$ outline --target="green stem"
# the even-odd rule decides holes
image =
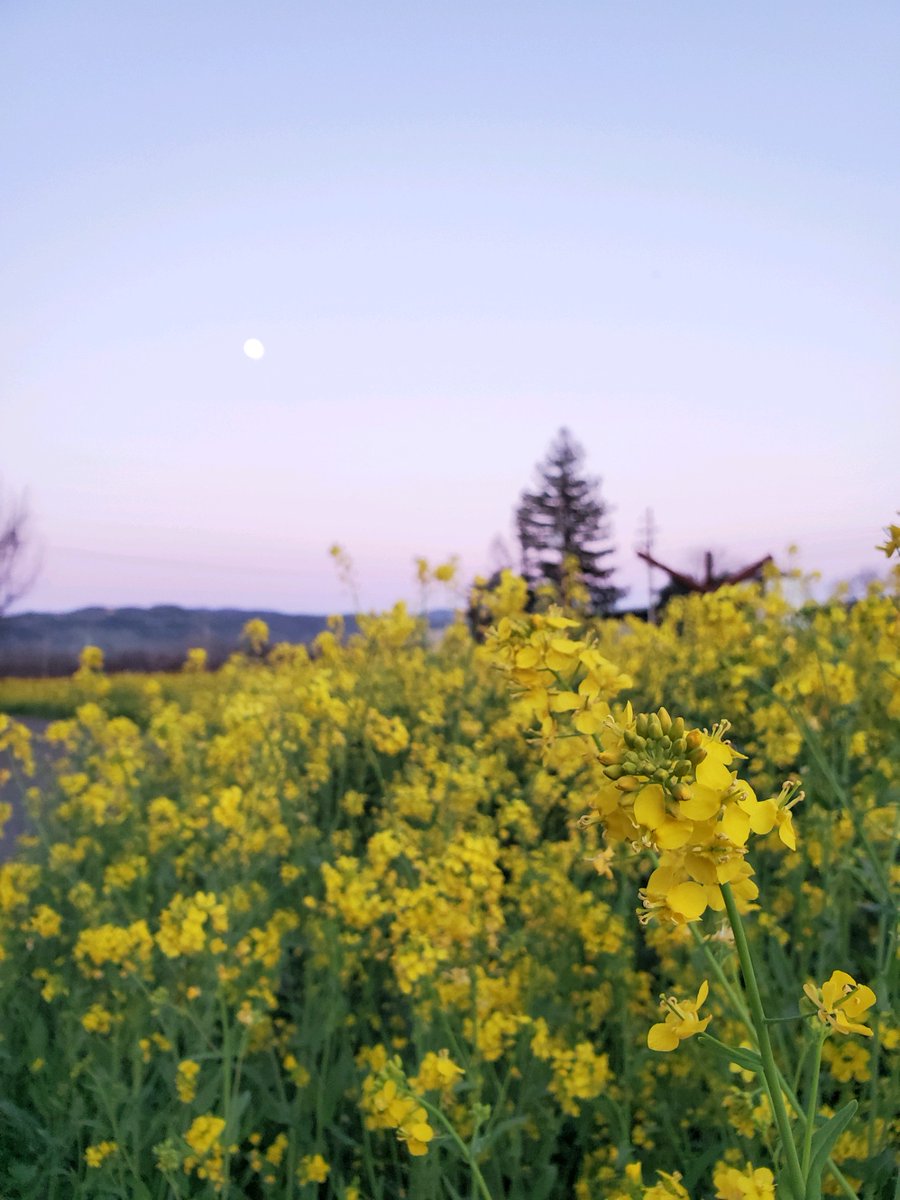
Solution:
[[[471,1171],[479,1193],[483,1200],[493,1200],[483,1176],[471,1150],[463,1141],[451,1123],[441,1110],[417,1094],[414,1099],[431,1115],[440,1123],[450,1136]]]
[[[779,1077],[782,1090],[787,1097],[802,1127],[806,1129],[807,1116],[803,1110],[795,1090],[779,1071]],[[838,1166],[834,1162],[830,1156],[826,1164],[833,1177],[848,1200],[858,1200],[858,1196]]]
[[[231,1128],[232,1082],[232,1057],[231,1028],[228,1017],[228,1011],[224,999],[220,993],[219,997],[220,1017],[222,1028],[222,1048],[221,1053],[223,1118],[225,1122],[224,1130],[223,1163],[224,1190],[223,1195],[227,1198],[230,1191],[230,1153],[228,1149],[235,1132]]]
[[[748,1025],[752,1028],[748,1011],[743,999],[731,983],[718,959],[693,922],[688,925],[696,946],[701,949],[709,965],[719,984],[729,999],[737,1015]]]
[[[780,1085],[780,1076],[774,1057],[767,1023],[750,950],[736,901],[729,884],[725,883],[721,887],[739,958],[752,1020],[758,1042],[765,1080],[773,1113],[785,1156],[790,1187],[794,1200],[804,1200],[805,1183]]]
[[[817,734],[802,715],[788,701],[781,702],[802,733],[812,756],[830,787],[836,799],[850,819],[857,837],[871,864],[881,892],[881,898],[892,913],[896,910],[891,887],[882,863],[865,831],[861,813],[851,801],[842,782],[828,759]]]
[[[706,941],[699,932],[695,924],[691,923],[689,928],[696,945],[702,950],[713,973],[728,997],[735,1011],[743,1022],[754,1044],[758,1046],[758,1040],[751,1016],[742,996],[738,994],[725,973],[721,964]],[[858,1200],[856,1193],[830,1156],[826,1165],[842,1191],[848,1200]],[[805,1124],[806,1116],[801,1107],[795,1090],[779,1072],[781,1089],[787,1096],[799,1120]],[[782,1020],[794,1020],[798,1018],[792,1016],[788,1018],[766,1018],[767,1024],[772,1024]],[[704,1037],[711,1036],[705,1032]]]
[[[807,1109],[806,1128],[804,1134],[801,1167],[805,1180],[808,1176],[811,1154],[812,1139],[815,1127],[815,1121],[818,1109],[818,1099],[819,1079],[823,1047],[827,1029],[824,1024],[817,1034],[812,1067],[810,1076],[809,1095],[807,1099]]]

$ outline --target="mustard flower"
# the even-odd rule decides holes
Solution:
[[[200,1064],[190,1058],[179,1063],[176,1074],[176,1089],[181,1103],[189,1103],[193,1101],[196,1095],[197,1079],[200,1069]]]
[[[320,1154],[303,1156],[297,1169],[297,1176],[300,1184],[313,1183],[325,1183],[330,1172],[330,1166]]]
[[[97,1168],[101,1167],[105,1160],[112,1155],[118,1150],[118,1144],[114,1141],[103,1141],[87,1146],[84,1155],[84,1159],[87,1166],[91,1168]]]
[[[753,1168],[749,1162],[743,1172],[722,1162],[717,1165],[714,1171],[714,1182],[717,1200],[775,1200],[775,1183],[772,1171],[767,1168]]]
[[[689,1194],[681,1182],[681,1176],[679,1172],[670,1173],[658,1171],[658,1182],[650,1187],[645,1185],[642,1195],[642,1200],[690,1200]]]
[[[842,1034],[857,1033],[867,1037],[872,1037],[872,1030],[857,1020],[876,1003],[876,995],[868,986],[859,984],[846,972],[835,970],[830,977],[820,988],[809,982],[804,985],[804,994],[816,1006],[818,1019]]]
[[[900,554],[900,525],[890,524],[885,529],[886,539],[885,543],[875,547],[882,552],[889,558],[895,553]]]
[[[709,991],[708,983],[705,979],[700,987],[695,1001],[679,1001],[676,997],[666,996],[661,997],[661,1007],[668,1010],[665,1020],[652,1026],[648,1033],[648,1047],[654,1051],[667,1052],[676,1049],[681,1041],[704,1031],[711,1020],[710,1016],[699,1018],[698,1013],[707,998]]]

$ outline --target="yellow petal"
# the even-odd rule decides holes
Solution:
[[[848,992],[856,986],[856,981],[847,973],[836,969],[829,979],[822,986],[822,994],[825,1007],[832,1010],[845,997]]]
[[[696,781],[706,787],[721,791],[728,787],[731,781],[731,774],[727,765],[731,762],[733,755],[731,749],[718,740],[704,736],[702,740],[702,747],[706,752],[706,757],[696,768]]]
[[[721,806],[720,793],[698,783],[691,788],[691,795],[689,799],[680,803],[679,808],[680,815],[690,820],[703,821],[713,817],[719,810]]]
[[[708,905],[706,894],[702,886],[692,881],[688,881],[675,886],[666,896],[666,900],[670,909],[682,916],[689,922],[698,919],[706,909]]]
[[[856,990],[846,1001],[843,1006],[843,1011],[853,1018],[862,1014],[876,1002],[876,997],[874,991],[866,985],[859,985]]]
[[[641,825],[651,830],[657,829],[667,818],[664,792],[661,786],[657,784],[650,784],[641,789],[635,798],[634,809],[635,820]]]
[[[742,846],[746,843],[750,830],[750,817],[735,804],[731,804],[726,809],[721,822],[721,831],[727,839],[736,846]]]
[[[660,896],[665,895],[672,886],[675,878],[674,872],[672,868],[665,863],[654,870],[651,874],[648,880],[646,889],[648,894]]]
[[[864,1025],[848,1021],[844,1013],[839,1010],[836,1014],[833,1025],[837,1032],[844,1034],[856,1033],[864,1036],[873,1037],[873,1031]]]
[[[672,1027],[663,1023],[653,1024],[648,1033],[647,1042],[650,1049],[661,1052],[668,1052],[677,1048],[679,1040]]]
[[[734,858],[719,862],[716,866],[717,879],[720,884],[727,883],[733,883],[743,875],[746,864],[744,860],[740,858]]]
[[[684,858],[684,865],[693,880],[702,884],[715,885],[716,881],[715,865],[710,859],[701,854],[687,853]]]
[[[750,820],[750,826],[753,832],[758,835],[764,835],[770,832],[775,824],[778,813],[777,805],[773,799],[756,803],[752,809],[747,810]]]
[[[584,710],[576,713],[573,719],[573,726],[580,733],[589,736],[599,732],[602,727],[605,715],[595,710]]]
[[[611,814],[618,806],[621,794],[614,784],[608,783],[599,789],[592,799],[592,807],[603,816]]]
[[[556,637],[551,640],[550,644],[553,650],[557,653],[566,656],[575,656],[583,649],[581,644],[564,637]]]
[[[559,628],[559,629],[577,626],[578,622],[570,618],[565,617],[559,614],[548,614],[545,618],[547,624],[553,628]]]
[[[737,785],[740,789],[740,795],[737,802],[743,805],[748,803],[751,807],[759,802],[754,790],[749,784],[742,780],[738,780]]]
[[[569,691],[565,691],[551,694],[549,700],[549,707],[552,712],[562,712],[571,711],[577,709],[581,703],[581,699],[575,692]]]
[[[777,821],[779,837],[783,844],[792,850],[796,850],[797,846],[796,837],[793,825],[792,813],[783,810],[779,813]]]
[[[687,844],[691,841],[694,826],[689,822],[667,819],[656,831],[656,840],[660,849],[667,850],[677,849]]]
[[[812,982],[808,982],[803,985],[803,991],[807,998],[818,1008],[821,1002],[818,990]]]

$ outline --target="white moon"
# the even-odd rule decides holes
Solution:
[[[249,358],[253,360],[258,360],[264,357],[265,352],[265,348],[262,342],[256,338],[249,338],[243,344],[243,353]]]

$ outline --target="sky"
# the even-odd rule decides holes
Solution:
[[[560,426],[571,429],[610,509],[617,584],[631,588],[626,603],[646,603],[647,573],[633,553],[652,509],[657,557],[690,570],[708,547],[734,567],[797,544],[797,562],[831,580],[885,567],[873,547],[900,504],[900,296],[900,90],[900,10],[895,3],[501,2],[339,3],[215,0],[5,0],[0,11],[0,475],[6,501],[26,494],[40,570],[18,610],[161,603],[325,613],[350,605],[327,551],[337,541],[352,557],[364,608],[414,597],[412,557],[460,555],[464,579],[498,564],[498,536],[516,558],[511,515]],[[241,352],[246,338],[260,338],[267,353],[255,362]]]

